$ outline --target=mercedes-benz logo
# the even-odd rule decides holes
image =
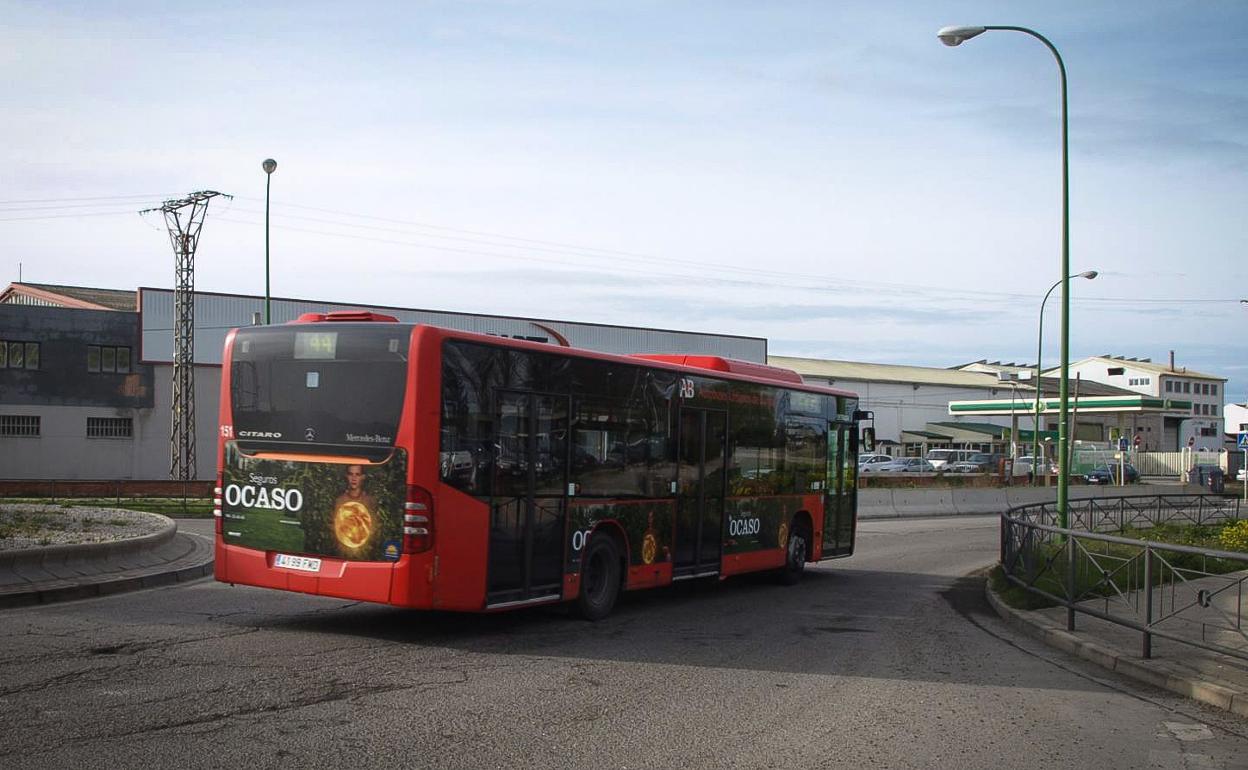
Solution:
[[[315,441],[316,437],[315,430],[311,427],[305,428],[305,441]]]

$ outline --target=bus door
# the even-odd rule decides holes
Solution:
[[[568,397],[499,390],[496,417],[498,443],[495,448],[493,490],[490,520],[487,607],[561,596],[563,544],[566,512],[566,466],[569,417]]]
[[[827,497],[825,501],[822,543],[822,555],[826,557],[852,554],[854,531],[854,508],[856,463],[850,446],[851,426],[830,422],[827,435],[828,446],[827,457]]]
[[[727,412],[701,409],[683,408],[679,412],[677,503],[673,572],[676,578],[718,573],[720,567],[725,501],[725,457],[727,426]]]

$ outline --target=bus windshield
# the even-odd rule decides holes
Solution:
[[[391,324],[345,325],[333,329],[274,326],[241,329],[235,337],[230,365],[230,399],[235,438],[243,445],[286,443],[371,447],[394,447],[405,391],[410,327]]]

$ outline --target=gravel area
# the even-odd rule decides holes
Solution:
[[[0,551],[59,545],[106,542],[138,537],[154,533],[165,527],[168,519],[157,514],[111,508],[87,507],[64,507],[56,505],[24,504],[0,504]]]

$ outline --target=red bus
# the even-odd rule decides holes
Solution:
[[[796,582],[807,562],[852,555],[856,524],[857,397],[850,393],[810,386],[789,370],[707,356],[613,355],[412,324],[369,313],[308,314],[292,324],[235,329],[226,338],[220,410],[215,576],[218,581],[417,608],[481,612],[572,600],[592,620],[607,615],[621,591],[655,587],[686,579],[773,570],[786,582]]]

